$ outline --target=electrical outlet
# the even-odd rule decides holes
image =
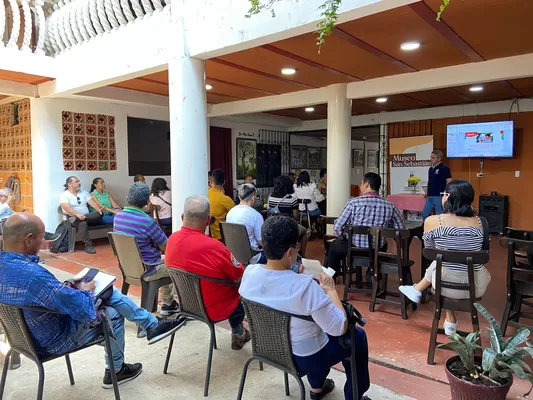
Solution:
[[[518,178],[520,177],[520,171],[515,171],[515,177]]]
[[[479,172],[478,174],[477,172],[477,177],[479,178],[483,178],[484,175],[483,172]]]

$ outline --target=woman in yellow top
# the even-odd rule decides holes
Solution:
[[[215,169],[211,171],[211,186],[208,191],[208,197],[210,205],[212,221],[210,227],[211,236],[216,239],[220,240],[221,238],[219,223],[221,222],[225,222],[227,213],[235,206],[234,202],[229,196],[225,195],[223,186],[225,183],[225,173],[220,169]]]

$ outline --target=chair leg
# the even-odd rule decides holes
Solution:
[[[369,307],[369,311],[374,313],[375,309],[375,305],[377,297],[378,292],[380,287],[380,282],[381,282],[378,278],[377,280],[374,274],[372,277],[372,287],[373,285],[372,292],[371,301]]]
[[[118,386],[117,378],[113,359],[113,355],[110,341],[109,330],[110,328],[107,323],[107,316],[103,315],[103,319],[104,323],[103,328],[104,336],[104,340],[106,351],[108,356],[111,378],[112,382],[115,396],[115,400],[120,400],[120,396]]]
[[[239,389],[237,397],[237,400],[241,400],[242,398],[245,382],[248,368],[251,362],[255,360],[255,358],[251,357],[244,364],[240,382]],[[261,361],[259,365],[262,365]]]
[[[124,281],[121,289],[121,293],[126,296],[127,296],[129,290],[130,284]]]
[[[285,392],[286,396],[290,396],[290,391],[289,384],[288,375],[285,371],[284,374],[284,378]]]
[[[508,325],[509,318],[511,311],[512,304],[510,300],[506,301],[506,305],[503,313],[501,325],[502,335],[505,336],[507,327]]]
[[[169,347],[167,353],[166,359],[163,372],[165,374],[167,374],[168,368],[169,363],[172,351],[175,335],[175,333],[173,333],[170,340]]]
[[[209,385],[210,381],[210,376],[212,363],[212,359],[214,347],[216,339],[214,328],[213,326],[210,326],[211,334],[210,346],[209,349],[207,367],[205,380],[204,393],[204,397],[208,396]]]
[[[432,365],[434,365],[434,357],[436,349],[437,337],[440,318],[440,313],[439,311],[438,316],[436,314],[433,319],[432,327],[430,335],[427,364]]]
[[[71,385],[75,385],[75,383],[72,369],[69,355],[67,355],[65,356],[67,367],[70,383]]]
[[[13,350],[9,349],[5,356],[4,364],[0,383],[0,400],[2,400],[5,387],[5,385],[7,377],[7,372],[9,368],[10,356],[11,358],[12,351]]]
[[[264,367],[263,362],[260,361],[259,364],[260,371],[264,371]]]
[[[351,266],[347,265],[345,266],[344,281],[344,290],[343,301],[347,301],[348,299],[348,295],[351,282],[351,278],[352,270]]]
[[[44,383],[45,374],[43,365],[41,363],[37,363],[39,374],[38,390],[37,395],[37,400],[42,400],[43,397]]]
[[[306,396],[306,392],[305,387],[301,378],[295,376],[296,379],[298,383],[300,390],[300,398],[301,400],[305,400]]]

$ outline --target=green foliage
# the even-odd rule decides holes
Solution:
[[[451,0],[443,0],[443,4],[441,4],[439,12],[437,14],[437,21],[440,21],[442,13],[443,13],[446,8],[449,4]]]
[[[465,340],[457,333],[450,336],[450,342],[439,346],[440,347],[454,350],[460,358],[465,368],[474,380],[488,380],[497,385],[497,380],[509,381],[514,373],[518,378],[527,380],[533,384],[533,373],[529,365],[524,362],[524,358],[533,356],[533,343],[528,340],[530,332],[527,328],[521,328],[510,338],[504,341],[500,327],[492,315],[480,304],[474,304],[478,310],[489,323],[491,327],[486,329],[489,336],[491,346],[483,349],[482,362],[481,368],[475,364],[474,358],[476,349],[482,348],[478,343],[482,331],[469,334]]]

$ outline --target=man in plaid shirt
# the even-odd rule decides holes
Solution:
[[[346,257],[348,250],[348,240],[343,234],[345,227],[349,225],[373,227],[377,226],[382,227],[390,227],[398,229],[405,229],[405,224],[401,214],[394,204],[380,197],[378,193],[381,186],[381,177],[375,173],[369,172],[364,175],[361,185],[361,196],[350,199],[334,225],[334,234],[338,237],[331,243],[328,254],[328,267],[332,267],[335,271],[339,271],[341,260]],[[368,237],[365,235],[354,235],[353,240],[353,247],[368,248]],[[379,248],[383,251],[386,251],[387,243],[383,238]],[[369,254],[364,251],[364,255]],[[369,270],[366,275],[369,276]]]

